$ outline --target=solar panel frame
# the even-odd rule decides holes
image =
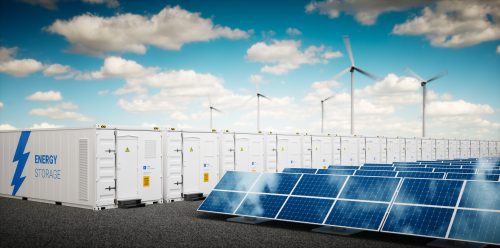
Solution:
[[[465,238],[456,237],[456,235],[461,235],[459,234],[453,233],[454,229],[455,231],[457,230],[453,228],[457,227],[454,225],[457,220],[455,217],[449,232],[446,238],[450,240],[455,240],[460,241],[471,242],[471,241],[476,243],[489,244],[500,245],[500,238],[498,241],[494,240],[487,241],[485,240],[480,240],[472,238]],[[481,213],[481,212],[489,214],[497,214],[496,218],[500,220],[500,212],[495,211],[479,210],[475,210],[459,209],[458,208],[457,213],[460,219],[460,214],[471,213]],[[497,228],[488,228],[485,230],[482,229],[478,231],[480,233],[484,235],[484,234],[490,230],[500,230],[500,226]],[[472,218],[473,221],[482,221],[481,219],[476,217],[477,218]],[[469,229],[471,228],[471,223],[469,221],[466,228]],[[500,221],[496,220],[493,220],[493,223],[497,223],[498,226],[500,222]],[[465,231],[462,235],[469,233],[470,235],[470,232]],[[472,228],[475,229],[473,224]],[[491,220],[491,218],[488,219]]]
[[[396,177],[409,178],[415,178],[426,179],[424,178],[431,179],[445,179],[446,173],[436,172],[428,172],[408,171],[398,171]],[[401,175],[405,175],[406,176],[401,176]],[[428,177],[424,176],[427,175]]]
[[[377,170],[390,171],[394,171],[394,169],[395,167],[379,166],[362,166],[358,169],[361,170]]]
[[[318,169],[316,173],[318,175],[353,175],[356,170],[352,169]]]
[[[470,173],[446,173],[446,179],[462,180],[473,181],[494,181],[492,182],[500,181],[500,175],[490,174]],[[486,179],[482,180],[484,179],[474,178],[476,177],[483,177]]]
[[[379,231],[382,223],[388,210],[390,206],[390,202],[383,203],[379,202],[362,201],[352,200],[345,200],[337,199],[332,206],[331,210],[326,217],[322,225],[329,226],[347,228],[357,229],[360,230],[375,231]],[[343,225],[338,224],[326,223],[332,218],[330,217],[334,218],[332,214],[338,209],[338,203],[343,204],[371,204],[381,206],[381,205],[385,205],[384,213],[383,213],[377,226],[377,228],[359,227],[361,226]],[[356,211],[357,213],[362,212],[360,211]],[[332,220],[335,221],[336,219]],[[352,208],[349,209],[352,210]]]
[[[433,168],[421,167],[395,167],[395,171],[404,171],[421,172],[433,172],[434,170]]]
[[[462,192],[464,183],[466,182],[459,180],[431,179],[423,178],[404,178],[395,200],[394,203],[399,203],[408,205],[423,206],[429,206],[433,207],[437,206],[444,207],[451,207],[455,206]],[[442,197],[441,191],[446,191],[452,189],[456,189],[456,197],[449,194]],[[431,187],[434,191],[441,190],[432,194],[425,193],[428,191],[421,191],[424,189],[431,189]]]
[[[318,169],[310,168],[284,168],[282,172],[283,173],[288,173],[305,174],[317,174],[315,173],[319,170]]]
[[[368,170],[356,170],[354,174],[356,176],[367,176],[386,177],[396,177],[397,173],[396,171],[392,171],[374,170],[376,171]]]

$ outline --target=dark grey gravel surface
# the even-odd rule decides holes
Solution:
[[[96,211],[0,197],[0,247],[102,247],[106,246],[119,247],[151,247],[155,246],[176,247],[184,246],[207,247],[365,247],[375,248],[380,247],[413,247],[425,245],[430,239],[370,232],[364,232],[348,237],[316,233],[309,231],[317,226],[273,221],[255,225],[232,223],[225,220],[228,216],[195,212],[201,202],[180,202],[147,206],[143,208],[127,209],[115,209]]]

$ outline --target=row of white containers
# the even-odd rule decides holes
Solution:
[[[0,193],[5,196],[28,198],[35,201],[56,202],[66,205],[97,209],[116,207],[119,201],[138,199],[147,204],[181,200],[184,194],[200,193],[208,194],[225,172],[229,170],[278,172],[287,167],[324,168],[331,164],[354,165],[366,163],[391,163],[395,161],[408,161],[500,156],[500,141],[490,141],[402,138],[286,134],[258,133],[209,132],[165,130],[118,129],[102,127],[95,128],[38,130],[24,133],[24,143],[21,131],[0,132],[1,150]],[[22,154],[27,154],[26,167],[22,162]]]

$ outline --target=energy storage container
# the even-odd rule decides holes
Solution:
[[[264,139],[264,135],[261,133],[235,133],[235,150],[234,154],[235,162],[235,170],[240,171],[259,172],[263,172],[265,169],[264,156],[265,152]]]
[[[366,163],[386,163],[386,156],[385,143],[386,139],[385,138],[377,137],[367,137],[366,140]]]
[[[470,143],[470,157],[473,158],[479,158],[480,156],[480,142],[477,140],[471,140]]]
[[[365,145],[366,145],[364,137],[351,136],[349,137],[341,137],[341,165],[359,165],[365,163],[366,150]]]
[[[302,168],[301,161],[301,145],[302,139],[301,135],[297,134],[277,134],[277,171],[280,172],[285,168]]]
[[[436,160],[445,160],[450,159],[449,156],[449,147],[448,140],[444,139],[437,139],[436,142]]]
[[[429,161],[430,160],[435,160],[436,149],[435,144],[435,140],[431,139],[422,139],[422,156],[421,160]]]
[[[1,171],[0,193],[3,195],[38,201],[99,210],[107,208],[140,206],[144,204],[162,202],[161,133],[156,130],[106,128],[104,125],[99,127],[67,129],[50,129],[15,131],[0,132],[1,148]]]
[[[414,138],[408,138],[406,139],[405,140],[405,147],[406,145],[405,153],[405,157],[406,157],[405,161],[410,162],[415,162],[417,159],[418,148],[417,145],[417,140]]]
[[[405,141],[404,140],[397,138],[387,138],[387,163],[400,162],[404,160],[404,157],[400,156],[405,153],[402,149],[404,146],[400,143]]]
[[[480,153],[480,157],[488,157],[489,155],[489,142],[487,141],[480,141],[479,145],[480,147],[479,146]]]
[[[461,140],[460,143],[460,158],[471,158],[471,141],[469,140]]]
[[[277,172],[277,136],[270,132],[264,135],[264,137],[265,155],[264,153],[265,161],[265,171],[270,172]]]
[[[341,147],[341,137],[337,136],[336,136],[334,137],[333,138],[333,165],[340,165],[341,163],[342,158]]]
[[[312,168],[312,136],[307,134],[306,134],[301,137],[301,145],[302,149],[301,158],[301,166],[305,168]]]
[[[332,147],[333,141],[332,137],[325,135],[311,135],[312,143],[312,168],[317,168],[326,169],[330,165],[332,165],[333,151]]]
[[[220,133],[219,134],[219,141],[220,149],[219,147],[220,155],[220,172],[221,178],[225,173],[226,171],[230,171],[235,170],[235,134],[227,130]]]
[[[489,152],[489,157],[496,157],[498,156],[497,152],[498,148],[497,146],[497,142],[493,141],[489,141],[488,150],[489,150],[488,154]]]
[[[458,159],[460,157],[459,150],[459,145],[460,141],[456,140],[449,140],[449,158],[450,160],[454,159]]]

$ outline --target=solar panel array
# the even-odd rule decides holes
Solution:
[[[390,165],[364,165],[357,168],[341,169],[337,166],[332,169],[288,168],[282,173],[227,172],[213,191],[201,205],[198,211],[210,212],[269,219],[358,229],[455,240],[469,241],[492,244],[500,244],[500,186],[497,174],[477,174],[450,172],[406,171],[396,170],[398,163]],[[392,168],[392,170],[365,170],[365,166]],[[476,179],[476,175],[482,175],[487,181],[470,181],[469,179]]]

